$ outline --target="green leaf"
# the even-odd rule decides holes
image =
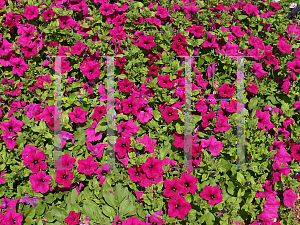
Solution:
[[[105,205],[103,205],[102,208],[103,212],[106,216],[114,218],[116,215],[115,211],[112,207]]]
[[[91,219],[95,219],[99,218],[99,217],[101,214],[101,210],[100,208],[94,201],[90,200],[84,200],[83,203],[83,208],[82,208],[85,214],[91,218]]]
[[[78,193],[76,189],[73,189],[71,193],[70,194],[70,203],[76,203],[78,198]]]
[[[123,216],[132,211],[136,209],[135,208],[129,200],[124,200],[120,205],[119,211],[120,215],[120,217]]]
[[[40,133],[42,130],[43,129],[39,126],[34,127],[30,128],[35,132],[36,132]]]
[[[177,124],[175,125],[177,133],[182,134],[183,134],[184,128],[185,127],[182,127],[179,123],[175,123]]]
[[[112,193],[111,193],[107,191],[103,191],[103,196],[106,202],[115,209],[117,208],[115,199]]]
[[[36,214],[38,215],[42,215],[44,213],[45,209],[45,203],[41,201],[38,201],[38,205],[36,207]]]
[[[248,17],[247,15],[239,15],[238,17],[239,21],[240,19],[244,19]]]
[[[234,182],[229,181],[227,184],[227,192],[232,195],[234,194],[234,191],[235,187],[233,183]]]
[[[117,197],[118,203],[121,204],[121,203],[124,199],[127,195],[128,197],[129,192],[127,187],[123,188],[122,187],[122,186],[119,182],[116,186],[116,190],[115,193]]]
[[[239,172],[237,172],[237,180],[242,184],[246,183],[245,182],[244,176]]]
[[[161,117],[161,112],[160,114],[159,110],[155,110],[153,111],[154,115],[154,119],[158,121],[159,121],[159,120]]]
[[[205,215],[205,221],[207,225],[213,225],[214,224],[213,220],[214,222],[215,218],[214,216],[211,212],[207,212]]]
[[[68,215],[65,209],[56,207],[57,206],[52,206],[52,211],[55,217],[59,222],[63,222],[64,220]]]
[[[249,103],[249,104],[248,108],[249,106],[249,110],[252,109],[254,109],[256,106],[258,101],[257,97],[255,97],[251,99]]]

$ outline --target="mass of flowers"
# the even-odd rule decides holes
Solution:
[[[300,41],[300,26],[285,17],[298,4],[287,0],[238,0],[234,1],[162,0],[135,1],[131,0],[42,0],[0,0],[0,155],[0,224],[66,224],[70,225],[105,224],[147,225],[156,224],[252,224],[295,225],[292,209],[297,198],[296,189],[300,184],[300,124]]]

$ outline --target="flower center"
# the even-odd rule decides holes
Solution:
[[[130,107],[132,107],[132,104],[127,105]]]
[[[153,165],[151,165],[150,164],[149,169],[152,169],[153,167]]]
[[[67,174],[63,175],[63,179],[66,179],[67,175],[65,175]]]
[[[19,63],[17,66],[16,64],[16,68],[19,68],[20,67]]]
[[[213,199],[215,198],[214,195],[210,195],[210,198]]]
[[[172,113],[168,113],[169,116],[172,116]]]
[[[32,163],[37,164],[38,162],[38,160],[34,160],[34,162]]]
[[[106,171],[102,171],[101,174],[105,176],[106,174],[107,176],[107,172]]]
[[[122,147],[126,147],[126,144],[122,144]]]
[[[186,182],[185,185],[187,187],[189,187],[189,183]]]
[[[125,127],[122,127],[122,132],[126,131],[125,130]]]
[[[135,172],[137,173],[134,175],[138,176],[139,174],[139,172]]]
[[[40,179],[40,182],[43,183],[46,181],[44,179]]]
[[[175,207],[177,210],[179,208],[179,204],[176,204]]]
[[[8,128],[10,133],[11,132],[13,131],[13,127],[11,126]]]
[[[260,123],[263,121],[260,119],[257,121]]]
[[[176,191],[176,188],[174,187],[171,189],[174,191]]]
[[[91,74],[93,74],[93,71],[91,70],[88,72]]]

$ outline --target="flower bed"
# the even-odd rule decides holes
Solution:
[[[0,113],[1,157],[0,170],[1,224],[162,224],[244,224],[294,224],[291,208],[298,195],[294,193],[300,182],[300,144],[299,140],[300,98],[299,76],[300,70],[300,28],[287,18],[289,2],[270,2],[266,0],[233,2],[227,1],[152,1],[62,0],[48,1],[2,0],[0,4],[0,58],[1,72]]]

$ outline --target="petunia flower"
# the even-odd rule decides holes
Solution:
[[[183,196],[179,196],[176,200],[174,199],[169,199],[168,204],[168,213],[170,217],[177,217],[180,219],[184,219],[187,214],[191,209],[191,207],[190,203],[187,202]]]
[[[121,136],[124,137],[130,137],[134,135],[131,133],[137,133],[139,129],[139,126],[138,126],[134,124],[132,119],[128,121],[117,125],[117,129],[118,133],[121,133]]]
[[[90,142],[86,141],[87,147],[87,149],[91,151],[93,156],[95,156],[99,158],[102,158],[103,154],[104,148],[107,147],[107,144],[102,144],[92,145]]]
[[[278,216],[278,215],[277,211],[280,205],[280,201],[274,197],[269,197],[268,199],[267,197],[264,205],[264,211],[269,218],[277,218]]]
[[[84,76],[85,76],[89,79],[94,79],[100,76],[101,75],[100,68],[100,63],[95,61],[89,61],[85,64],[84,68],[81,68],[82,71]]]
[[[82,51],[86,48],[86,44],[81,42],[82,41],[78,41],[74,46],[71,46],[71,54],[73,55],[78,54],[76,55],[81,55]]]
[[[153,41],[153,36],[151,35],[144,35],[142,36],[138,39],[139,41],[137,45],[146,49],[149,50],[157,44],[154,42]]]
[[[179,182],[183,185],[183,189],[182,191],[183,195],[185,195],[189,192],[191,193],[195,193],[197,189],[197,187],[198,179],[196,177],[185,172],[181,174],[180,180]]]
[[[103,116],[105,116],[107,113],[107,105],[102,105],[104,106],[95,106],[94,112],[91,118],[92,119],[96,119],[98,123],[102,120]]]
[[[21,77],[23,74],[23,72],[27,71],[27,68],[29,68],[29,65],[25,63],[24,59],[22,58],[12,58],[11,57],[10,62],[13,67],[12,73],[10,74],[17,74]]]
[[[114,8],[113,4],[102,4],[100,8],[99,7],[99,11],[104,15],[107,16],[114,13],[113,8],[114,10]]]
[[[99,163],[95,162],[94,161],[93,157],[91,157],[90,154],[87,158],[87,159],[78,160],[78,166],[77,171],[81,172],[87,175],[90,175],[94,173],[98,167],[99,165]]]
[[[69,225],[78,225],[79,223],[79,218],[81,213],[80,212],[76,213],[75,211],[70,211],[69,215],[63,220]]]
[[[134,82],[130,82],[127,78],[123,78],[125,79],[121,82],[118,82],[119,87],[120,91],[125,92],[131,93],[131,90],[134,84]]]
[[[52,7],[49,7],[47,10],[42,13],[43,19],[43,21],[50,21],[55,14],[55,13],[52,9]]]
[[[68,170],[73,169],[73,165],[74,165],[76,160],[75,159],[74,157],[70,157],[70,155],[69,154],[65,154],[60,157],[62,158],[59,158],[56,160],[54,164],[55,164],[57,170]]]
[[[163,194],[167,197],[176,198],[178,197],[183,193],[184,187],[183,185],[178,178],[177,179],[176,177],[171,180],[164,180],[164,184],[165,188]]]
[[[17,213],[16,211],[17,210],[9,209],[5,214],[3,219],[1,223],[4,224],[8,224],[21,225],[23,220],[23,215],[21,213]]]
[[[107,163],[105,164],[101,167],[96,170],[95,173],[98,174],[97,178],[100,178],[100,185],[103,185],[104,182],[107,174],[108,174],[110,169],[111,169],[112,165],[108,165]]]
[[[42,160],[45,160],[45,156],[44,152],[40,151],[36,152],[38,153],[34,153],[32,152],[25,160],[24,158],[23,163],[25,166],[29,166],[29,168],[33,173],[37,173],[39,170],[39,169],[43,170],[47,168],[47,163]]]
[[[66,15],[64,16],[60,16],[58,17],[59,23],[59,27],[63,29],[66,27],[69,29],[72,29],[72,27],[76,26],[76,23],[70,15]]]
[[[10,120],[8,122],[6,121],[2,121],[0,124],[1,130],[8,132],[17,132],[21,131],[21,127],[25,124],[23,123],[25,122],[17,120],[13,115]]]
[[[258,121],[257,128],[260,129],[265,129],[265,125],[268,129],[271,129],[275,127],[271,122],[269,117],[269,113],[268,111],[262,112],[259,108],[256,112],[255,117],[259,118],[258,119]]]
[[[71,183],[71,181],[73,178],[73,173],[71,171],[67,170],[55,170],[56,175],[56,179],[55,182],[57,182],[59,184],[64,186],[65,187],[70,187]]]
[[[142,101],[144,99],[140,99],[142,104],[135,106],[133,106],[132,114],[136,116],[138,121],[141,123],[145,124],[146,123],[151,119],[153,118],[154,112],[153,114],[153,109],[147,104],[146,104],[142,102],[147,102],[146,100]]]
[[[300,161],[300,144],[296,145],[296,144],[292,146],[291,149],[292,154],[291,155],[293,158],[299,161]]]
[[[145,152],[148,151],[150,153],[154,153],[154,149],[156,145],[157,147],[157,139],[152,139],[146,134],[145,133],[142,139],[136,138],[137,141],[139,141],[145,145]]]
[[[205,148],[207,147],[207,151],[210,151],[213,156],[217,156],[220,155],[220,151],[223,147],[223,143],[221,141],[217,141],[215,137],[214,138],[214,134],[210,139],[206,140],[201,140],[201,145],[204,149]]]
[[[290,172],[290,167],[285,168],[281,168],[281,167],[278,161],[274,161],[276,162],[273,162],[272,166],[274,170],[271,174],[272,178],[272,182],[275,183],[276,183],[276,182],[281,180],[281,174],[283,174],[287,177]]]
[[[223,201],[223,196],[221,195],[221,191],[219,187],[215,186],[210,186],[206,185],[203,189],[204,190],[200,193],[200,197],[204,199],[208,200],[208,204],[213,205],[217,204]]]
[[[211,111],[207,114],[203,114],[202,117],[202,119],[203,123],[202,121],[201,126],[205,128],[205,127],[209,126],[210,122],[212,122],[212,121],[215,116],[215,112]]]
[[[124,138],[126,137],[121,137],[117,138],[114,151],[117,152],[119,157],[122,158],[126,155],[130,148],[131,141],[128,137]]]
[[[231,126],[228,123],[228,119],[230,119],[226,116],[223,116],[221,115],[217,117],[218,122],[215,123],[216,128],[215,126],[214,131],[217,132],[224,132],[228,130],[230,130]]]
[[[169,123],[173,121],[174,120],[175,120],[179,119],[178,110],[176,109],[171,108],[173,107],[168,106],[167,105],[163,111],[162,110],[161,116],[164,120],[165,119],[166,122]]]
[[[263,224],[270,225],[274,224],[272,220],[271,220],[267,214],[268,213],[262,212],[261,214],[257,216],[257,220],[256,220],[252,223],[250,224],[253,225],[259,225]]]
[[[49,184],[51,181],[49,180],[53,178],[49,175],[46,175],[46,172],[40,171],[36,174],[34,174],[30,175],[29,180],[32,184],[32,190],[36,192],[40,192],[44,194],[45,193],[49,190]]]
[[[284,205],[288,207],[293,207],[294,202],[297,198],[298,196],[296,195],[291,187],[288,187],[290,188],[284,190],[283,194],[284,200]]]
[[[96,132],[95,130],[97,126],[97,122],[95,121],[93,121],[93,123],[91,127],[87,128],[87,129],[85,133],[86,136],[87,134],[87,136],[86,140],[90,142],[93,141],[97,141],[102,139],[102,134],[103,136],[104,131],[102,131]]]
[[[86,110],[82,110],[81,107],[78,107],[76,106],[73,111],[74,112],[68,113],[68,114],[72,122],[77,123],[82,123],[86,122],[85,115],[86,117],[87,112]]]
[[[235,88],[230,88],[230,84],[229,83],[225,83],[227,84],[223,84],[219,89],[218,87],[219,94],[221,97],[225,97],[232,98],[235,91]]]
[[[25,194],[24,198],[20,199],[20,202],[23,203],[29,204],[35,207],[38,205],[37,201],[35,200],[42,200],[44,199],[35,196],[31,197],[28,196],[28,194]]]
[[[147,177],[155,179],[160,175],[163,173],[162,160],[153,158],[154,157],[148,157],[146,161],[142,166],[142,168],[144,172],[147,176]]]
[[[2,209],[6,211],[11,209],[16,210],[16,206],[19,200],[19,198],[15,199],[3,198],[0,200],[4,203],[0,206],[0,209]]]
[[[70,140],[71,138],[72,142],[72,146],[74,143],[74,141],[73,134],[65,131],[62,131],[62,132],[58,134],[58,136],[61,140],[61,148],[62,148],[66,145],[66,141]]]
[[[113,223],[112,225],[124,224],[128,224],[126,222],[126,220],[120,219],[119,216],[121,214],[117,213],[119,214],[114,218]]]
[[[31,20],[37,17],[38,17],[39,13],[38,8],[38,6],[27,6],[26,5],[25,10],[22,15],[28,20]]]

